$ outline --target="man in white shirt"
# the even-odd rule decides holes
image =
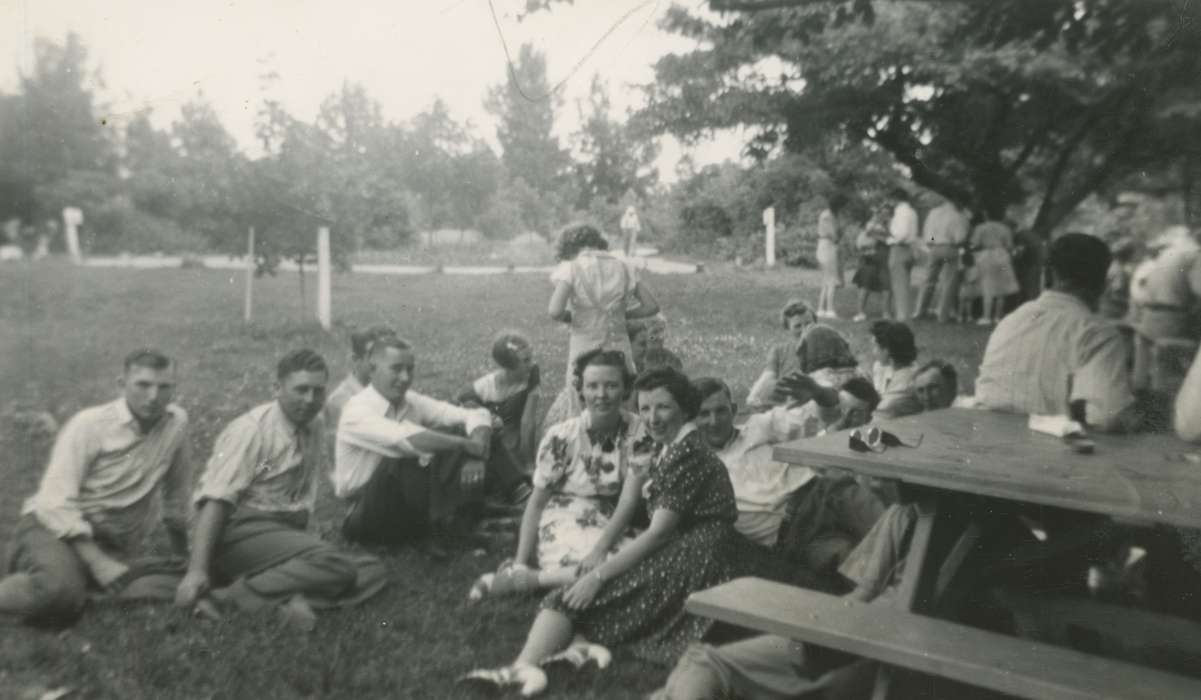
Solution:
[[[895,188],[890,196],[894,206],[893,215],[889,225],[889,235],[885,242],[889,248],[888,263],[896,315],[895,320],[903,322],[910,320],[911,310],[911,291],[910,276],[915,257],[914,246],[918,243],[919,231],[919,219],[917,213],[910,204],[910,195],[902,188]]]
[[[736,528],[747,538],[769,547],[776,544],[789,499],[816,477],[813,470],[772,460],[772,447],[777,444],[863,424],[870,419],[872,407],[879,397],[865,379],[852,379],[841,389],[822,387],[805,375],[798,373],[785,378],[781,390],[791,397],[790,403],[750,416],[742,426],[734,426],[736,410],[728,385],[720,379],[708,377],[693,381],[703,400],[694,424],[729,471],[739,512]],[[881,506],[866,518],[871,520],[883,510]],[[867,522],[862,529],[865,533],[872,523]]]
[[[918,318],[924,316],[935,291],[939,290],[936,314],[939,322],[946,322],[954,312],[958,294],[959,278],[958,261],[960,247],[968,240],[969,224],[967,216],[948,199],[928,213],[922,232],[924,241],[929,250],[929,260],[925,282],[920,292],[915,313]]]
[[[333,484],[336,496],[351,501],[343,527],[344,534],[353,541],[384,544],[419,541],[425,552],[438,560],[448,557],[444,542],[460,505],[486,490],[512,503],[519,503],[529,494],[529,486],[504,449],[493,450],[493,417],[486,408],[463,408],[410,391],[415,362],[412,346],[405,340],[393,337],[378,340],[370,353],[370,384],[346,403],[338,426]]]
[[[396,336],[396,332],[388,326],[379,325],[363,330],[354,331],[350,338],[351,351],[350,356],[351,370],[339,385],[328,395],[325,405],[325,421],[327,429],[336,430],[342,408],[349,399],[364,389],[370,379],[369,353],[372,346],[381,338]]]
[[[120,399],[79,411],[59,432],[38,491],[25,502],[9,553],[8,576],[0,580],[0,625],[7,621],[43,624],[70,624],[79,616],[90,593],[102,592],[118,598],[170,599],[183,570],[142,556],[147,537],[160,518],[178,555],[183,556],[187,550],[186,527],[192,481],[187,445],[188,417],[172,400],[176,384],[176,368],[169,358],[155,350],[137,350],[127,355],[119,382],[122,392]]]

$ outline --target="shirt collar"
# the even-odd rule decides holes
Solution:
[[[696,426],[693,422],[689,421],[684,423],[671,444],[675,444],[680,442],[688,435],[696,430]]]
[[[268,412],[270,419],[274,425],[274,429],[287,436],[301,441],[312,433],[313,429],[313,422],[319,419],[315,418],[307,424],[303,426],[295,425],[285,414],[278,400],[274,400]]]
[[[1059,306],[1073,306],[1086,313],[1093,313],[1084,302],[1074,295],[1065,292],[1049,289],[1042,292],[1039,300],[1045,304]]]
[[[141,423],[129,408],[126,398],[123,395],[114,402],[114,407],[118,417],[119,424],[129,426],[138,434],[147,434],[157,429],[171,419],[171,410],[169,405],[160,419],[149,430],[143,431]]]
[[[378,411],[382,416],[393,406],[392,402],[382,395],[372,384],[368,384],[362,392],[370,402],[371,408]],[[404,408],[407,403],[403,399],[395,405],[398,412]]]

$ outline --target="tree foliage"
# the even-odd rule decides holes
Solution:
[[[637,198],[644,198],[657,181],[657,174],[653,166],[659,150],[654,140],[632,128],[630,118],[623,121],[615,119],[607,87],[598,75],[593,77],[587,101],[580,106],[581,127],[574,137],[574,143],[578,156],[574,165],[578,191],[577,208],[588,209],[594,200],[616,205],[628,192]]]
[[[1091,193],[1112,186],[1130,173],[1172,166],[1197,155],[1201,120],[1201,36],[1197,18],[1181,15],[1179,4],[1168,0],[1020,0],[919,2],[851,0],[843,3],[812,0],[794,8],[725,14],[717,20],[674,5],[663,23],[671,31],[698,40],[697,50],[660,59],[645,116],[657,131],[691,137],[717,127],[748,126],[757,132],[750,151],[761,156],[779,149],[802,153],[836,134],[849,144],[867,142],[889,153],[917,183],[990,217],[1000,217],[1009,205],[1032,199],[1038,202],[1033,228],[1045,235]]]

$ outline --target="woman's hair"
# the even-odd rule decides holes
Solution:
[[[577,393],[583,392],[583,373],[588,366],[611,367],[618,369],[621,373],[624,396],[628,396],[634,384],[635,377],[628,367],[625,354],[619,350],[597,348],[578,355],[574,363],[572,373],[572,384]]]
[[[894,200],[906,202],[910,202],[912,197],[908,191],[901,187],[896,187],[891,190],[889,197]]]
[[[910,364],[917,358],[917,350],[914,336],[910,328],[904,323],[885,320],[880,320],[873,323],[870,329],[871,334],[879,345],[885,349],[895,366],[905,366]]]
[[[879,404],[881,397],[877,390],[873,386],[872,382],[863,377],[853,377],[841,385],[840,390],[846,392],[857,399],[868,404],[871,411],[874,411]]]
[[[557,239],[557,259],[562,261],[574,259],[580,251],[586,248],[594,248],[600,250],[608,250],[608,242],[600,230],[594,225],[587,223],[572,223],[560,230]]]
[[[639,393],[650,392],[661,388],[666,390],[678,404],[687,420],[692,420],[697,416],[702,400],[698,391],[684,374],[680,371],[670,367],[661,367],[643,372],[634,383],[634,390]]]
[[[519,352],[531,347],[530,341],[521,333],[514,331],[502,331],[494,338],[491,349],[491,357],[502,369],[511,370],[519,364]]]
[[[828,197],[828,207],[831,211],[836,213],[842,210],[848,203],[848,197],[841,192],[837,192]]]
[[[796,353],[802,373],[810,373],[821,369],[855,367],[859,364],[846,340],[838,331],[824,324],[817,324],[807,328],[798,345]]]
[[[811,306],[804,301],[798,298],[790,298],[781,309],[780,314],[781,327],[788,329],[788,318],[792,316],[805,315],[816,316]]]

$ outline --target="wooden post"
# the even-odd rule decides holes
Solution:
[[[83,223],[83,214],[81,210],[75,207],[65,207],[62,213],[64,225],[64,231],[67,249],[74,263],[77,264],[82,264],[82,256],[79,241],[77,227]]]
[[[318,229],[317,251],[318,259],[318,284],[317,317],[322,327],[327,331],[331,329],[331,277],[330,244],[330,231],[328,227],[323,226]]]
[[[774,207],[767,207],[763,213],[763,221],[766,228],[765,253],[765,261],[768,268],[774,267],[776,262],[775,245],[775,216]]]
[[[245,268],[246,273],[244,303],[244,322],[249,324],[252,320],[253,298],[253,282],[255,274],[256,265],[255,250],[255,230],[253,226],[248,228],[248,237],[247,252]]]

